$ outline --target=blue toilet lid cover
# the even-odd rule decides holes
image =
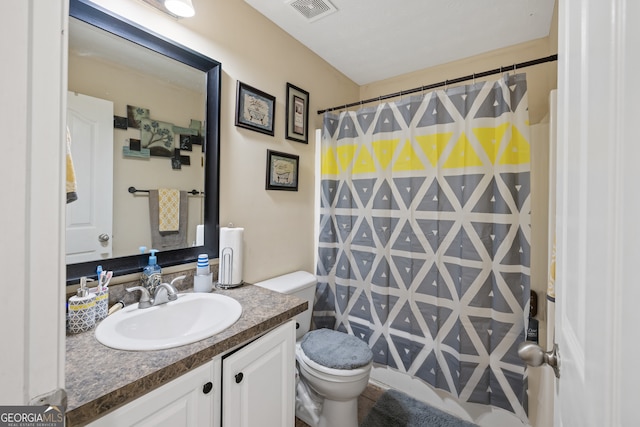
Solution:
[[[371,362],[373,355],[371,350],[365,342],[355,336],[340,332],[328,329],[319,329],[308,332],[304,336],[300,344],[306,356],[313,361],[325,367],[337,369],[353,369],[362,367]]]

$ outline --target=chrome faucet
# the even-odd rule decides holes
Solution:
[[[141,286],[145,288],[151,294],[155,293],[156,289],[161,283],[162,278],[159,273],[155,273],[150,276],[145,276],[147,275],[142,274],[140,280]]]
[[[158,305],[163,304],[169,301],[174,301],[177,299],[177,295],[178,291],[176,289],[172,284],[165,283],[158,284],[154,293],[154,297],[152,300],[152,305]]]
[[[141,294],[138,306],[139,309],[143,309],[158,305],[164,304],[169,301],[173,301],[177,299],[177,294],[178,292],[174,286],[168,283],[159,283],[156,287],[153,293],[153,297],[151,297],[149,290],[142,286],[134,286],[126,289],[127,293],[138,290],[141,291]]]

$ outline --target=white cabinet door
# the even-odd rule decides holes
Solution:
[[[223,396],[222,409],[223,427],[293,427],[295,414],[295,379],[294,375],[295,363],[295,321],[291,320],[223,359],[222,374],[222,384]]]
[[[149,427],[196,427],[215,426],[219,425],[219,412],[214,409],[219,402],[220,395],[217,378],[219,379],[220,357],[189,372],[161,387],[122,407],[90,424],[93,427],[121,427],[126,426]]]

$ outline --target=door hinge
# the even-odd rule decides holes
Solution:
[[[59,407],[64,413],[67,408],[67,392],[63,389],[57,389],[48,393],[32,398],[29,403],[31,405],[47,405]]]

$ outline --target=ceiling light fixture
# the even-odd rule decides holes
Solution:
[[[164,3],[165,7],[172,13],[180,17],[191,17],[195,15],[195,10],[192,3],[192,0],[165,0]]]

